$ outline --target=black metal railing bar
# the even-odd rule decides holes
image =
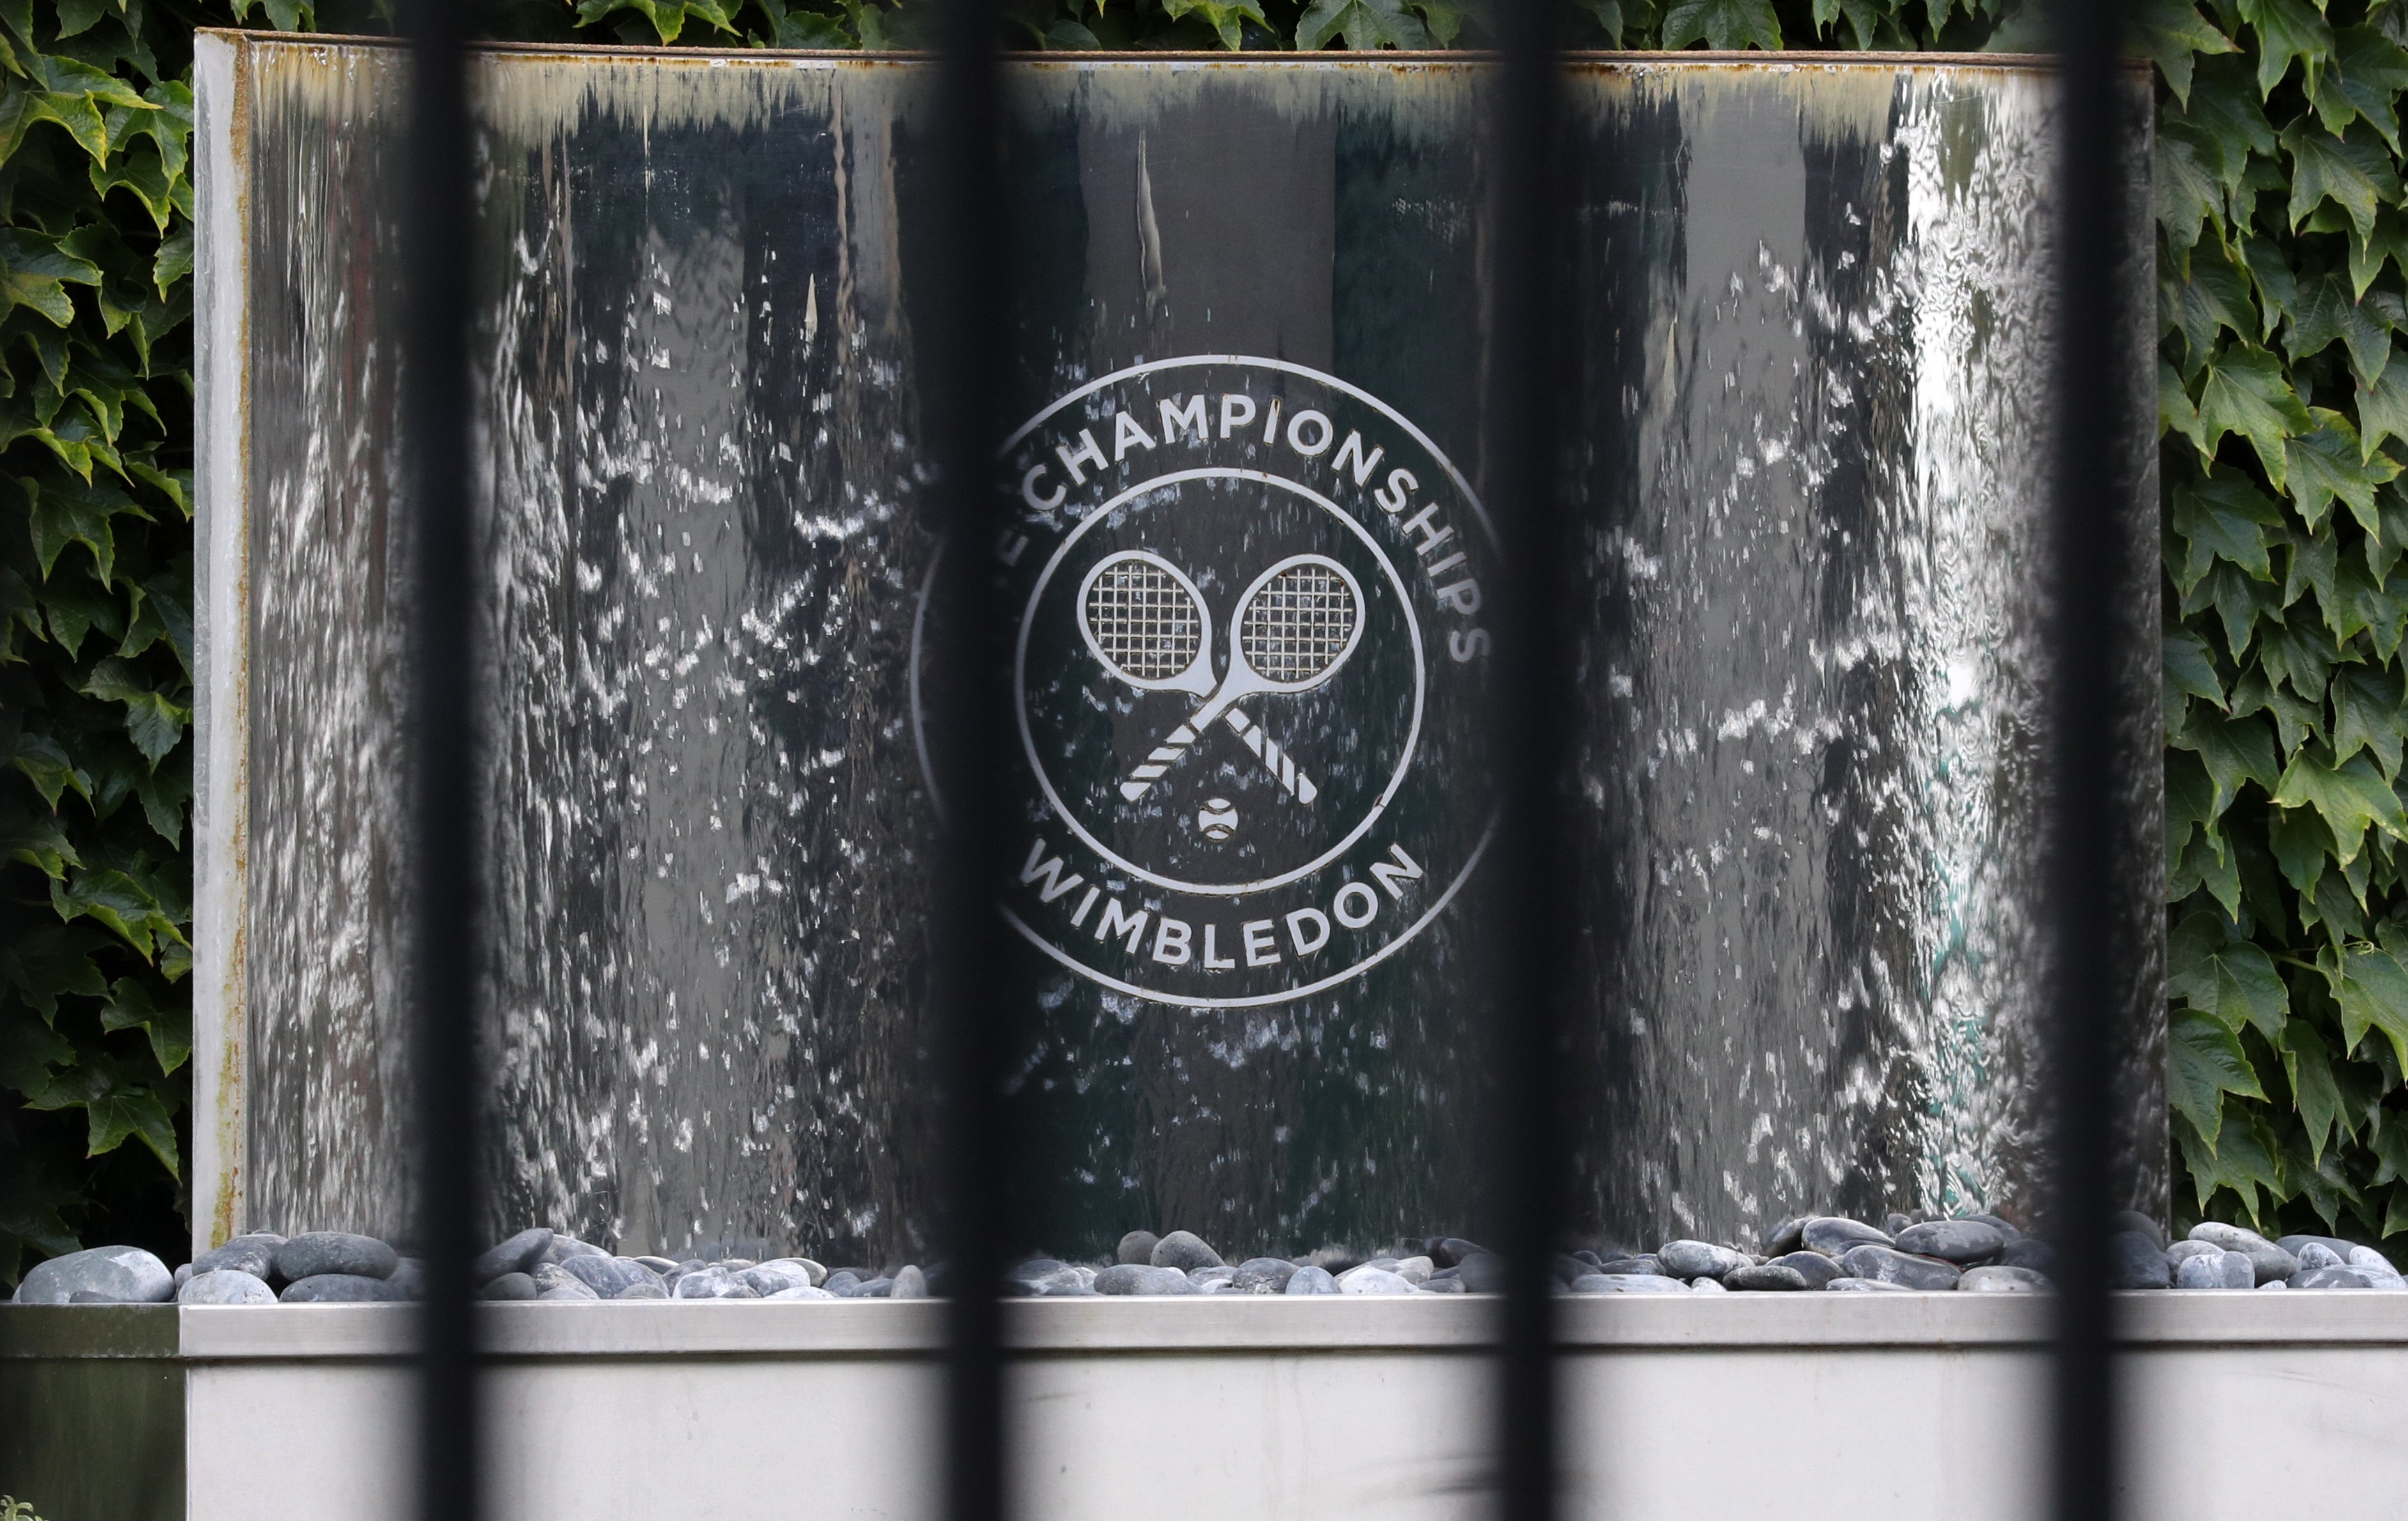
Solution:
[[[2053,805],[2042,909],[2049,955],[2042,1033],[2049,1102],[2051,1185],[2047,1227],[2055,1244],[2057,1323],[2050,1415],[2053,1514],[2060,1521],[2111,1521],[2115,1513],[2116,1385],[2108,1248],[2115,1205],[2116,1032],[2123,1021],[2114,881],[2126,834],[2119,818],[2117,676],[2129,570],[2125,536],[2129,410],[2124,350],[2133,314],[2121,309],[2127,257],[2122,0],[2057,0],[2054,9],[2062,91],[2057,139],[2053,497],[2048,527],[2054,549],[2042,633],[2047,650],[2049,761]]]
[[[999,1291],[1010,1246],[1013,1117],[1003,1094],[1015,1027],[996,886],[1006,880],[1004,829],[1015,813],[1006,770],[966,737],[1012,733],[1009,684],[992,669],[996,652],[1010,648],[1009,620],[989,553],[1001,527],[992,453],[1004,430],[996,399],[1002,394],[1001,335],[1010,240],[999,148],[1002,120],[993,0],[943,0],[935,77],[925,208],[934,245],[931,367],[921,385],[939,524],[945,534],[937,594],[953,615],[942,620],[932,662],[947,711],[935,782],[944,799],[933,969],[942,1117],[938,1227],[948,1328],[943,1426],[945,1514],[953,1521],[1001,1521],[1010,1509]]]
[[[1484,409],[1481,483],[1504,541],[1507,594],[1499,602],[1493,724],[1498,742],[1501,825],[1494,867],[1493,947],[1484,968],[1495,1055],[1490,1193],[1506,1275],[1500,1354],[1495,1480],[1503,1521],[1551,1521],[1556,1511],[1559,1474],[1555,1267],[1570,1180],[1562,1126],[1563,1020],[1577,905],[1557,805],[1561,780],[1571,772],[1575,686],[1557,585],[1562,524],[1557,462],[1556,293],[1562,275],[1558,162],[1563,151],[1555,0],[1498,0],[1494,14],[1499,46],[1487,118],[1490,367]]]
[[[480,866],[474,697],[478,616],[470,466],[472,158],[466,48],[469,17],[463,0],[410,0],[401,16],[412,47],[408,78],[408,153],[401,191],[407,354],[403,422],[414,563],[408,647],[410,961],[414,1012],[415,1162],[412,1202],[425,1273],[419,1413],[419,1511],[429,1521],[476,1521],[481,1514],[480,1457],[485,1444],[479,1391],[471,1264],[482,1247],[481,1089],[477,1071]]]

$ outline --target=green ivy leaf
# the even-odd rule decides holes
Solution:
[[[2152,179],[2156,216],[2175,251],[2187,251],[2199,244],[2202,226],[2211,224],[2222,233],[2226,194],[2221,183],[2224,162],[2220,147],[2213,138],[2179,121],[2166,123],[2157,135]]]
[[[101,272],[91,262],[61,249],[59,239],[16,227],[0,228],[0,317],[22,306],[36,311],[62,329],[73,322],[74,307],[65,288],[69,284],[98,285]]]
[[[2395,156],[2401,151],[2394,102],[2408,86],[2408,54],[2373,26],[2342,28],[2337,34],[2332,65],[2318,76],[2312,96],[2315,113],[2327,131],[2339,136],[2356,120],[2363,119],[2383,139]]]
[[[2163,637],[2164,661],[2164,679],[2168,691],[2168,710],[2172,711],[2177,693],[2203,697],[2223,711],[2230,707],[2205,640],[2182,628],[2167,629]]]
[[[89,802],[92,796],[92,782],[87,771],[73,763],[65,751],[50,736],[22,731],[15,735],[7,760],[31,782],[47,805],[55,812],[64,795],[71,790]]]
[[[46,1090],[53,1080],[57,1069],[73,1064],[77,1055],[75,1046],[43,1022],[16,1015],[12,1010],[11,1015],[0,1020],[0,1083],[29,1098]]]
[[[189,707],[152,688],[131,664],[122,659],[111,658],[99,663],[80,689],[88,696],[124,705],[126,730],[144,757],[155,768],[161,759],[179,742],[192,715]]]
[[[2276,810],[2271,813],[2267,842],[2285,879],[2301,898],[2313,899],[2326,873],[2327,861],[2337,857],[2338,850],[2329,828],[2313,810]]]
[[[2371,533],[2381,532],[2375,504],[2376,488],[2400,475],[2401,466],[2383,455],[2366,458],[2353,425],[2344,414],[2326,409],[2310,409],[2314,430],[2286,440],[2286,485],[2295,507],[2311,528],[2317,526],[2336,498],[2347,506],[2359,524]]]
[[[115,1063],[97,1054],[86,1054],[75,1067],[58,1074],[43,1091],[30,1098],[27,1107],[40,1112],[81,1108],[87,1114],[88,1156],[107,1155],[128,1139],[140,1139],[174,1176],[179,1176],[179,1155],[169,1112],[153,1091],[128,1082]]]
[[[2330,273],[2304,287],[2285,339],[2286,349],[2294,364],[2327,348],[2337,339],[2344,344],[2361,385],[2383,373],[2390,354],[2391,323],[2374,305],[2358,301],[2344,280]]]
[[[2279,141],[2292,158],[2292,188],[2289,206],[2289,226],[2296,231],[2316,207],[2329,200],[2345,211],[2360,238],[2372,235],[2378,203],[2399,203],[2402,192],[2391,156],[2382,143],[2354,128],[2346,137],[2336,137],[2301,121],[2284,131]]]
[[[2394,670],[2350,667],[2335,680],[2330,689],[2334,713],[2333,746],[2337,759],[2346,760],[2363,748],[2372,753],[2386,782],[2396,781],[2401,766],[2403,735],[2408,733],[2408,711],[2399,674]]]
[[[2272,338],[2279,322],[2288,316],[2298,304],[2298,281],[2283,248],[2270,240],[2245,236],[2241,241],[2242,254],[2258,295],[2264,327],[2256,339],[2261,344]]]
[[[2270,352],[2242,345],[2229,345],[2208,361],[2199,401],[2199,416],[2207,439],[2200,455],[2210,459],[2227,433],[2237,434],[2250,443],[2276,491],[2286,488],[2285,439],[2310,431],[2315,425],[2278,361]]]
[[[1212,29],[1226,49],[1236,52],[1241,49],[1243,21],[1250,19],[1267,29],[1269,24],[1256,0],[1163,0],[1165,13],[1175,20],[1192,13]],[[1459,24],[1460,15],[1456,13],[1454,24]]]
[[[2233,940],[2214,914],[2196,913],[2186,916],[2169,937],[2169,995],[2216,1022],[2235,1037],[2246,1026],[2255,1026],[2271,1041],[2280,1041],[2289,1014],[2289,993],[2271,957],[2259,947],[2244,940]]]
[[[117,980],[100,1012],[102,1028],[109,1033],[131,1028],[144,1030],[162,1073],[172,1074],[190,1057],[193,1042],[190,1007],[162,1010],[155,1002],[144,983],[134,977]]]
[[[2303,0],[2234,0],[2236,9],[2256,33],[2258,54],[2258,81],[2261,96],[2269,96],[2288,72],[2294,59],[2301,64],[2306,80],[2313,88],[2319,66],[2331,55],[2334,35],[2317,7],[2313,7]]]
[[[1422,23],[1409,12],[1402,0],[1314,0],[1297,23],[1297,46],[1303,50],[1317,50],[1327,47],[1333,38],[1342,38],[1349,50],[1370,51],[1384,49],[1416,50],[1428,47],[1430,39]]]
[[[2235,44],[2200,15],[2190,0],[2144,0],[2131,22],[2133,36],[2144,55],[2154,62],[2177,99],[2187,103],[2192,82],[2194,55],[2235,52]],[[1816,0],[1815,20],[1818,30],[1824,25],[1824,0]],[[1860,32],[1857,48],[1867,48],[1870,44]]]
[[[2228,1093],[2262,1099],[2266,1097],[2233,1031],[2216,1020],[2189,1009],[2173,1013],[2169,1049],[2169,1098],[2172,1107],[2202,1137],[2218,1137],[2223,1129],[2223,1098]]]
[[[2186,353],[2195,357],[2209,353],[2221,330],[2229,329],[2244,341],[2255,341],[2262,326],[2244,271],[2227,258],[2218,243],[2210,242],[2194,249],[2187,278],[2175,278],[2171,271],[2161,282],[2161,323],[2183,333]]]
[[[2338,765],[2329,764],[2309,750],[2296,754],[2285,769],[2272,800],[2279,807],[2294,809],[2312,807],[2321,815],[2336,839],[2336,859],[2346,866],[2356,856],[2370,827],[2375,827],[2396,839],[2408,839],[2408,815],[2397,795],[2367,756],[2358,755]]]
[[[149,522],[150,516],[126,492],[104,483],[93,485],[27,479],[21,482],[30,502],[32,538],[41,573],[48,579],[59,556],[71,544],[83,544],[93,554],[95,573],[105,585],[114,580],[116,551],[112,519],[128,515]]]
[[[2170,739],[2172,747],[2196,753],[2205,766],[2214,790],[2211,816],[2222,816],[2243,782],[2255,782],[2271,796],[2277,789],[2278,764],[2272,738],[2262,722],[2255,718],[2226,720],[2194,708],[2181,733]]]
[[[2396,438],[2408,438],[2408,359],[2396,354],[2389,356],[2372,385],[2361,378],[2357,394],[2361,461],[2371,462],[2385,440]]]
[[[22,813],[0,818],[0,850],[7,858],[33,866],[53,881],[64,880],[68,868],[82,865],[82,860],[58,816],[51,814]]]
[[[2267,531],[2284,523],[2281,509],[2235,472],[2178,485],[2174,492],[2171,524],[2186,548],[2175,580],[2184,595],[2188,595],[2219,558],[2234,565],[2257,581],[2273,580],[2268,554]]]
[[[2387,949],[2359,942],[2338,952],[2329,946],[2319,952],[2316,966],[2341,1012],[2344,1052],[2355,1051],[2370,1031],[2379,1031],[2387,1039],[2400,1064],[2408,1067],[2408,972]]]
[[[1770,0],[1674,0],[1667,11],[1658,45],[1668,50],[1682,50],[1701,42],[1713,50],[1782,50],[1783,42],[1780,23]]]
[[[2278,1044],[2290,1089],[2309,1142],[2311,1161],[2320,1161],[2325,1147],[2348,1126],[2347,1114],[2330,1067],[2322,1034],[2303,1023],[2287,1027]]]
[[[84,928],[37,923],[20,926],[11,936],[0,940],[0,979],[47,1021],[55,1020],[60,997],[70,995],[98,997],[107,996],[108,985],[92,957],[109,942]]]

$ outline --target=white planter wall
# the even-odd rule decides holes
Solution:
[[[1582,1299],[1564,1303],[1570,1516],[1646,1521],[1676,1516],[1849,1521],[1903,1512],[1977,1521],[2037,1518],[2047,1300],[2000,1296],[1832,1296]],[[1160,1509],[1183,1516],[1398,1521],[1486,1514],[1491,1300],[1213,1299],[1014,1302],[1010,1308],[1019,1514],[1028,1521],[1099,1521]],[[513,1521],[735,1517],[913,1518],[935,1515],[940,1304],[873,1302],[766,1304],[651,1303],[491,1307],[494,1516]],[[2408,1295],[2127,1295],[2127,1494],[2133,1521],[2394,1516],[2408,1511]],[[0,1377],[122,1377],[141,1356],[181,1369],[189,1521],[402,1521],[408,1516],[409,1311],[376,1305],[0,1312]],[[74,1344],[127,1317],[146,1317],[149,1350],[84,1356]],[[106,1464],[125,1435],[94,1430],[86,1461]]]

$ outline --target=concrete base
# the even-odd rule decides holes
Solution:
[[[2047,1300],[2016,1297],[1817,1295],[1580,1299],[1563,1303],[1570,1516],[1627,1518],[1680,1514],[1831,1521],[1942,1504],[1955,1521],[2038,1517]],[[1115,1517],[1169,1499],[1182,1514],[1397,1520],[1479,1515],[1488,1510],[1493,1302],[1477,1299],[1022,1300],[1006,1307],[1018,1358],[1012,1405],[1020,1514],[1034,1521]],[[935,1515],[941,1305],[870,1301],[488,1306],[494,1514],[518,1521],[591,1521],[597,1516],[888,1518]],[[327,1305],[270,1308],[0,1308],[0,1487],[34,1503],[46,1521],[403,1521],[409,1515],[408,1308]],[[2125,1296],[2127,1510],[2136,1521],[2260,1517],[2313,1504],[2329,1514],[2392,1514],[2408,1490],[2408,1295],[2235,1293]]]

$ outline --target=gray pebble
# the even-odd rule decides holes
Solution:
[[[808,1285],[799,1285],[780,1290],[776,1293],[767,1296],[767,1300],[800,1300],[804,1299],[833,1300],[838,1297],[823,1288]]]
[[[1942,1260],[1907,1254],[1890,1247],[1869,1243],[1852,1248],[1840,1258],[1841,1265],[1854,1277],[1895,1284],[1902,1287],[1923,1290],[1953,1290],[1962,1273],[1956,1266]]]
[[[1776,1257],[1798,1251],[1803,1246],[1802,1228],[1809,1217],[1801,1215],[1788,1218],[1767,1229],[1762,1236],[1762,1247],[1769,1257]]]
[[[1724,1294],[1728,1292],[1721,1282],[1713,1279],[1701,1277],[1693,1281],[1690,1284],[1691,1293],[1700,1293]]]
[[[539,1290],[530,1276],[522,1270],[502,1274],[489,1282],[480,1289],[480,1298],[490,1300],[504,1301],[533,1300],[538,1297]]]
[[[2111,1288],[2130,1290],[2163,1289],[2171,1285],[2171,1272],[2165,1251],[2152,1236],[2133,1231],[2120,1231],[2109,1240],[2108,1281]]]
[[[538,1255],[537,1260],[557,1264],[572,1256],[606,1256],[609,1255],[601,1248],[566,1235],[556,1234]]]
[[[194,1274],[177,1292],[176,1303],[199,1305],[261,1305],[278,1303],[278,1296],[265,1280],[254,1274],[237,1270],[221,1269]]]
[[[2379,1288],[2396,1290],[2408,1288],[2408,1280],[2379,1250],[2362,1245],[2353,1245],[2346,1257],[2346,1265],[2367,1277]]]
[[[1908,1292],[1905,1285],[1873,1279],[1844,1276],[1834,1280],[1826,1285],[1826,1292]]]
[[[1283,1292],[1291,1296],[1305,1295],[1336,1294],[1340,1292],[1337,1281],[1326,1270],[1317,1266],[1302,1266],[1290,1277]]]
[[[2320,1242],[2309,1241],[2293,1252],[2302,1270],[2329,1267],[2339,1267],[2348,1265],[2345,1256]]]
[[[2371,1289],[2375,1285],[2369,1278],[2356,1269],[2345,1267],[2328,1267],[2302,1270],[2287,1280],[2292,1289]]]
[[[286,1303],[398,1302],[405,1298],[404,1291],[384,1277],[361,1274],[327,1273],[308,1275],[290,1283],[280,1297]]]
[[[1665,1270],[1659,1258],[1653,1253],[1639,1256],[1606,1259],[1599,1264],[1598,1271],[1608,1274],[1645,1274],[1665,1275]]]
[[[1340,1294],[1362,1296],[1412,1294],[1416,1292],[1414,1285],[1399,1274],[1381,1268],[1367,1265],[1354,1269],[1338,1279]]]
[[[308,1278],[330,1275],[351,1276],[380,1280],[391,1277],[399,1265],[399,1256],[386,1241],[353,1233],[330,1231],[297,1234],[274,1249],[271,1262],[273,1276],[294,1284]]]
[[[1578,1278],[1570,1286],[1572,1293],[1582,1295],[1612,1294],[1686,1293],[1688,1289],[1680,1280],[1657,1274],[1593,1273]]]
[[[1732,1270],[1747,1266],[1749,1259],[1734,1250],[1700,1241],[1676,1240],[1660,1245],[1656,1255],[1667,1275],[1686,1279],[1720,1279]]]
[[[860,1284],[852,1297],[858,1299],[890,1299],[896,1280],[892,1275],[882,1275]]]
[[[1162,1239],[1153,1232],[1140,1229],[1127,1232],[1118,1243],[1116,1260],[1121,1265],[1152,1266],[1154,1249]]]
[[[523,1272],[540,1259],[554,1239],[554,1232],[548,1228],[536,1227],[521,1231],[488,1248],[477,1258],[472,1268],[472,1279],[481,1284],[509,1273]]]
[[[1218,1254],[1199,1238],[1188,1231],[1174,1230],[1156,1242],[1151,1254],[1151,1265],[1159,1268],[1172,1268],[1183,1273],[1197,1268],[1217,1267],[1225,1265]]]
[[[1893,1238],[1887,1233],[1862,1223],[1836,1216],[1819,1216],[1808,1220],[1800,1228],[1800,1238],[1804,1248],[1837,1259],[1856,1246],[1864,1244],[1893,1245]]]
[[[1241,1262],[1234,1271],[1231,1281],[1233,1291],[1259,1295],[1276,1295],[1283,1293],[1289,1281],[1301,1270],[1292,1263],[1277,1257],[1257,1257]]]
[[[1119,1264],[1104,1270],[1098,1273],[1093,1286],[1096,1293],[1109,1296],[1165,1296],[1192,1295],[1198,1292],[1184,1271],[1174,1268],[1149,1265]]]
[[[2035,1237],[2026,1236],[2010,1241],[2000,1256],[2000,1264],[2024,1268],[2046,1274],[2055,1270],[2057,1254],[2049,1243]]]
[[[1427,1253],[1439,1269],[1458,1267],[1466,1257],[1484,1250],[1475,1243],[1460,1238],[1440,1238],[1429,1243]]]
[[[280,1235],[254,1232],[233,1238],[222,1245],[196,1256],[191,1265],[195,1274],[224,1270],[239,1270],[264,1280],[271,1277],[274,1252],[286,1239]]]
[[[670,1259],[655,1256],[645,1255],[633,1256],[628,1259],[647,1267],[656,1274],[664,1276],[676,1270],[679,1265]],[[820,1270],[821,1275],[824,1275],[824,1270]]]
[[[194,1273],[194,1270],[192,1263],[187,1262],[177,1267],[172,1273],[172,1287],[179,1295]]]
[[[665,1300],[671,1297],[666,1283],[656,1278],[633,1284],[612,1295],[606,1297],[615,1301],[649,1300],[652,1299]]]
[[[680,1276],[670,1290],[673,1298],[681,1299],[759,1299],[760,1291],[739,1276],[740,1270],[713,1265],[693,1270]]]
[[[1985,1265],[1968,1269],[1956,1284],[1957,1292],[2013,1293],[2028,1293],[2045,1291],[2051,1286],[2045,1276],[2031,1270],[2005,1265]]]
[[[27,1270],[13,1296],[14,1304],[116,1303],[154,1303],[169,1301],[176,1290],[172,1272],[156,1256],[138,1247],[117,1245],[90,1248],[50,1258]]]
[[[584,1284],[573,1280],[558,1286],[543,1290],[538,1296],[538,1301],[566,1302],[598,1302],[601,1298]]]
[[[1435,1262],[1427,1255],[1414,1255],[1399,1260],[1392,1270],[1418,1286],[1426,1283],[1437,1270]]]
[[[1766,1265],[1785,1267],[1799,1274],[1805,1280],[1808,1289],[1820,1289],[1843,1274],[1843,1270],[1836,1260],[1814,1252],[1800,1250],[1780,1256]]]
[[[1226,1266],[1195,1269],[1188,1271],[1188,1277],[1200,1290],[1209,1286],[1226,1285],[1231,1284],[1236,1276],[1237,1269]]]
[[[632,1260],[604,1256],[577,1256],[566,1258],[554,1265],[558,1270],[584,1284],[603,1299],[617,1298],[625,1290],[639,1284],[658,1283],[659,1277],[652,1270]]]
[[[1999,1231],[2005,1242],[2011,1245],[2023,1238],[2024,1232],[2017,1227],[1995,1213],[1976,1212],[1960,1217],[1965,1221],[1987,1225]]]
[[[1911,1225],[1896,1236],[1896,1249],[1908,1254],[1940,1258],[1961,1265],[1995,1260],[2007,1244],[2003,1234],[1985,1223],[1961,1220],[1942,1220]]]
[[[1442,1278],[1435,1277],[1421,1285],[1420,1292],[1440,1294],[1461,1294],[1467,1292],[1459,1276],[1451,1276]]]
[[[2310,1234],[2292,1234],[2276,1239],[2275,1245],[2299,1256],[2302,1245],[2312,1242],[2319,1244],[2330,1251],[2345,1265],[2352,1251],[2360,1249],[2354,1243],[2338,1238]]]
[[[2217,1256],[2226,1250],[2213,1242],[2194,1240],[2186,1240],[2175,1242],[2164,1251],[2171,1270],[2179,1271],[2180,1266],[2186,1259],[2200,1256]]]
[[[925,1275],[917,1265],[907,1265],[898,1270],[889,1290],[888,1297],[895,1299],[917,1299],[929,1298]]]
[[[1506,1269],[1502,1258],[1492,1253],[1481,1252],[1466,1257],[1458,1266],[1458,1276],[1469,1293],[1496,1293],[1504,1291]]]
[[[1773,1263],[1760,1265],[1744,1264],[1725,1273],[1720,1281],[1727,1290],[1744,1292],[1798,1292],[1818,1287],[1793,1267]]]
[[[2163,1226],[2152,1216],[2134,1211],[2122,1211],[2114,1216],[2110,1230],[2116,1232],[2130,1232],[2142,1235],[2151,1241],[2156,1249],[2161,1252],[2166,1249],[2168,1242]]]
[[[2299,1270],[2299,1259],[2257,1232],[2242,1227],[2215,1222],[2203,1222],[2190,1230],[2188,1239],[2208,1241],[2227,1250],[2240,1252],[2251,1258],[2257,1281],[2262,1283],[2275,1278],[2289,1279]]]

